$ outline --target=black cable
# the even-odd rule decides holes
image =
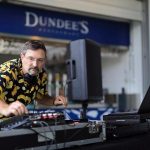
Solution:
[[[66,138],[67,132],[66,128],[62,128],[64,129],[64,132],[63,137],[64,141],[66,141]],[[63,147],[66,148],[66,143],[67,142],[63,142]],[[61,126],[64,127],[66,126]]]
[[[34,121],[34,124],[38,125],[38,124],[42,127],[43,127],[44,130],[44,125],[39,121]],[[44,133],[45,135],[42,136],[43,137],[45,138],[45,143],[47,147],[48,144],[47,139],[50,139],[46,136],[45,130]],[[41,137],[42,134],[41,133],[39,134]],[[37,133],[38,133],[38,132],[37,131]]]
[[[72,82],[69,80],[70,81],[66,81],[66,83],[63,88],[64,92],[64,96],[67,97],[68,96],[66,91],[68,90],[65,90],[69,87],[67,87],[68,83]],[[63,112],[66,116],[67,113],[65,107]],[[72,120],[70,116],[68,114],[69,119]]]
[[[55,137],[54,133],[54,132],[51,128],[47,122],[43,121],[37,121],[36,123],[40,125],[42,128],[44,125],[47,126],[52,133],[53,135],[53,137]],[[46,150],[47,150],[51,147],[48,146],[47,139],[51,140],[52,139],[48,138],[45,134],[45,136],[42,134],[41,134],[32,128],[31,129],[31,130],[43,137],[45,138],[45,141],[47,146]],[[66,98],[67,93],[66,95],[66,90],[67,84],[70,82],[66,82],[65,86],[64,87],[64,95]],[[64,140],[66,136],[66,132],[67,134],[66,130],[67,131],[65,127],[64,129]],[[54,139],[56,147],[57,150],[57,147],[58,149],[57,144],[56,138],[55,138]],[[55,120],[55,125],[54,123],[55,126],[58,125],[57,122],[57,117]],[[35,111],[35,104],[34,102],[33,115]],[[65,108],[63,113],[67,113],[66,112]],[[64,149],[65,147],[65,141],[64,143]],[[51,145],[52,143],[49,144]],[[52,142],[54,141],[50,141]]]
[[[39,121],[48,127],[49,129],[49,131],[51,131],[54,138],[55,143],[56,141],[55,134],[53,130],[51,128],[48,123],[44,121]],[[53,144],[53,138],[50,144],[51,147],[52,142]],[[56,145],[56,150],[57,148],[57,143]],[[49,149],[50,147],[48,146],[47,148]]]
[[[38,134],[39,135],[45,138],[45,143],[47,147],[46,146],[46,150],[48,150],[49,146],[48,145],[48,141],[46,140],[53,140],[51,139],[50,138],[46,136],[46,131],[44,130],[45,131],[43,132],[45,135],[42,134],[38,132],[32,128],[28,129],[31,130]],[[39,125],[44,129],[44,125],[41,121],[34,121],[33,124]]]
[[[28,129],[33,131],[37,134],[47,139],[51,140],[49,137],[45,136],[39,132],[35,130],[32,128],[28,128]]]
[[[79,130],[76,131],[69,139],[69,141],[75,136],[79,133],[85,128],[88,127],[89,123],[86,124],[86,125]]]
[[[64,85],[63,90],[64,90],[64,95],[66,98],[68,96],[66,91],[67,91],[67,88],[68,88],[68,83],[70,83],[71,81],[66,81],[66,84]],[[63,138],[64,138],[64,141],[67,141],[65,140],[66,139],[67,131],[66,128],[64,128],[64,135]],[[67,114],[66,109],[64,108],[63,114],[64,113],[65,117],[66,117],[66,114]],[[64,148],[66,148],[66,142],[63,143],[64,144]],[[72,120],[71,117],[69,115],[67,115],[69,117],[69,120]],[[67,101],[68,101],[68,100]],[[64,126],[65,127],[65,126]]]

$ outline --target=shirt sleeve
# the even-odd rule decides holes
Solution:
[[[6,94],[7,94],[5,90],[7,85],[8,82],[9,84],[10,79],[9,74],[8,76],[7,72],[0,72],[0,100],[5,100],[5,98]]]

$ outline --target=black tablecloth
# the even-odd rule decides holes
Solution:
[[[107,140],[104,142],[98,143],[87,145],[75,147],[69,148],[65,148],[65,150],[150,150],[150,133],[145,133],[145,134],[129,137],[112,140],[107,141]]]

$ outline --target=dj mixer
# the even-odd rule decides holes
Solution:
[[[106,139],[105,124],[102,122],[80,122],[80,120],[75,122],[73,121],[66,121],[63,113],[61,112],[53,112],[49,110],[31,110],[28,115],[20,116],[15,116],[7,118],[4,119],[0,121],[0,145],[5,149],[27,149],[31,150],[32,147],[35,150],[55,149],[60,149],[75,146],[79,146],[88,144],[93,143],[102,142]]]
[[[52,112],[49,110],[30,110],[28,115],[16,116],[5,118],[1,119],[0,122],[0,130],[8,130],[18,128],[33,127],[37,126],[41,126],[40,123],[41,121],[44,122],[45,125],[53,125],[64,124],[65,122],[65,118],[63,113],[61,112]]]

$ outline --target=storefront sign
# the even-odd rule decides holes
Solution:
[[[3,33],[7,33],[21,35],[34,36],[38,36],[52,38],[70,40],[74,40],[83,38],[87,38],[92,39],[102,44],[112,45],[129,46],[129,23],[124,22],[120,22],[109,20],[95,18],[64,13],[57,12],[28,7],[19,6],[7,4],[0,3],[0,32]]]

